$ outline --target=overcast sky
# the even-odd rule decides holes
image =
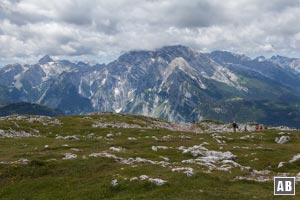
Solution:
[[[251,56],[279,54],[294,57],[300,57],[300,13],[299,0],[0,0],[0,64],[20,62],[34,63],[43,55],[49,54],[55,58],[63,58],[75,60],[94,60],[100,62],[107,62],[116,58],[122,53],[129,50],[145,49],[150,50],[167,45],[182,44],[204,52],[216,50],[226,50],[238,53],[243,53]]]

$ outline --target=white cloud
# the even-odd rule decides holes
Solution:
[[[192,0],[188,1],[172,0],[93,0],[86,1],[77,0],[1,0],[0,5],[0,55],[2,64],[14,61],[25,61],[37,59],[40,55],[48,54],[59,57],[95,59],[100,62],[110,60],[122,52],[134,49],[154,49],[165,45],[180,44],[187,45],[202,51],[226,50],[253,55],[265,55],[269,53],[298,56],[296,52],[300,52],[299,38],[300,32],[300,9],[298,0],[275,0],[271,1],[251,0],[229,0],[225,1],[219,0]]]

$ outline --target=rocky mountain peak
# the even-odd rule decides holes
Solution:
[[[41,58],[38,62],[40,63],[38,64],[46,64],[50,62],[51,62],[55,61],[48,55],[45,55],[45,56]]]
[[[188,51],[192,50],[188,47],[183,45],[169,45],[171,46],[166,46],[161,48],[160,50],[167,51]]]
[[[157,54],[166,59],[171,61],[172,60],[177,57],[180,57],[187,58],[197,53],[197,52],[190,48],[182,45],[175,45],[171,46],[166,46],[161,48],[157,50],[156,49]]]

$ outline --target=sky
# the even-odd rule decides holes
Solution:
[[[130,50],[154,50],[163,46],[181,44],[202,52],[208,52],[216,50],[224,50],[247,55],[253,57],[261,55],[280,55],[300,58],[300,0],[174,0],[0,0],[0,65],[11,63],[36,63],[39,58],[45,55],[49,55],[57,59],[62,59],[104,62],[106,63],[115,59],[121,54]]]

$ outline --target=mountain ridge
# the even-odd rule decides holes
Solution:
[[[281,57],[261,58],[252,59],[244,55],[240,55],[229,52],[217,51],[209,53],[202,53],[181,45],[163,47],[152,51],[129,51],[110,63],[106,64],[91,65],[81,62],[75,63],[65,60],[52,60],[50,56],[44,56],[36,65],[8,65],[0,70],[0,85],[9,93],[0,99],[4,101],[23,101],[41,104],[62,110],[67,114],[82,114],[90,112],[109,112],[139,114],[166,119],[172,121],[181,121],[185,122],[196,121],[209,118],[228,122],[233,120],[256,121],[272,125],[272,118],[266,111],[270,110],[274,113],[279,113],[287,119],[281,124],[298,125],[300,117],[299,111],[300,93],[300,74],[297,70],[297,59]],[[232,109],[239,106],[243,109]],[[253,117],[253,111],[258,113]]]

